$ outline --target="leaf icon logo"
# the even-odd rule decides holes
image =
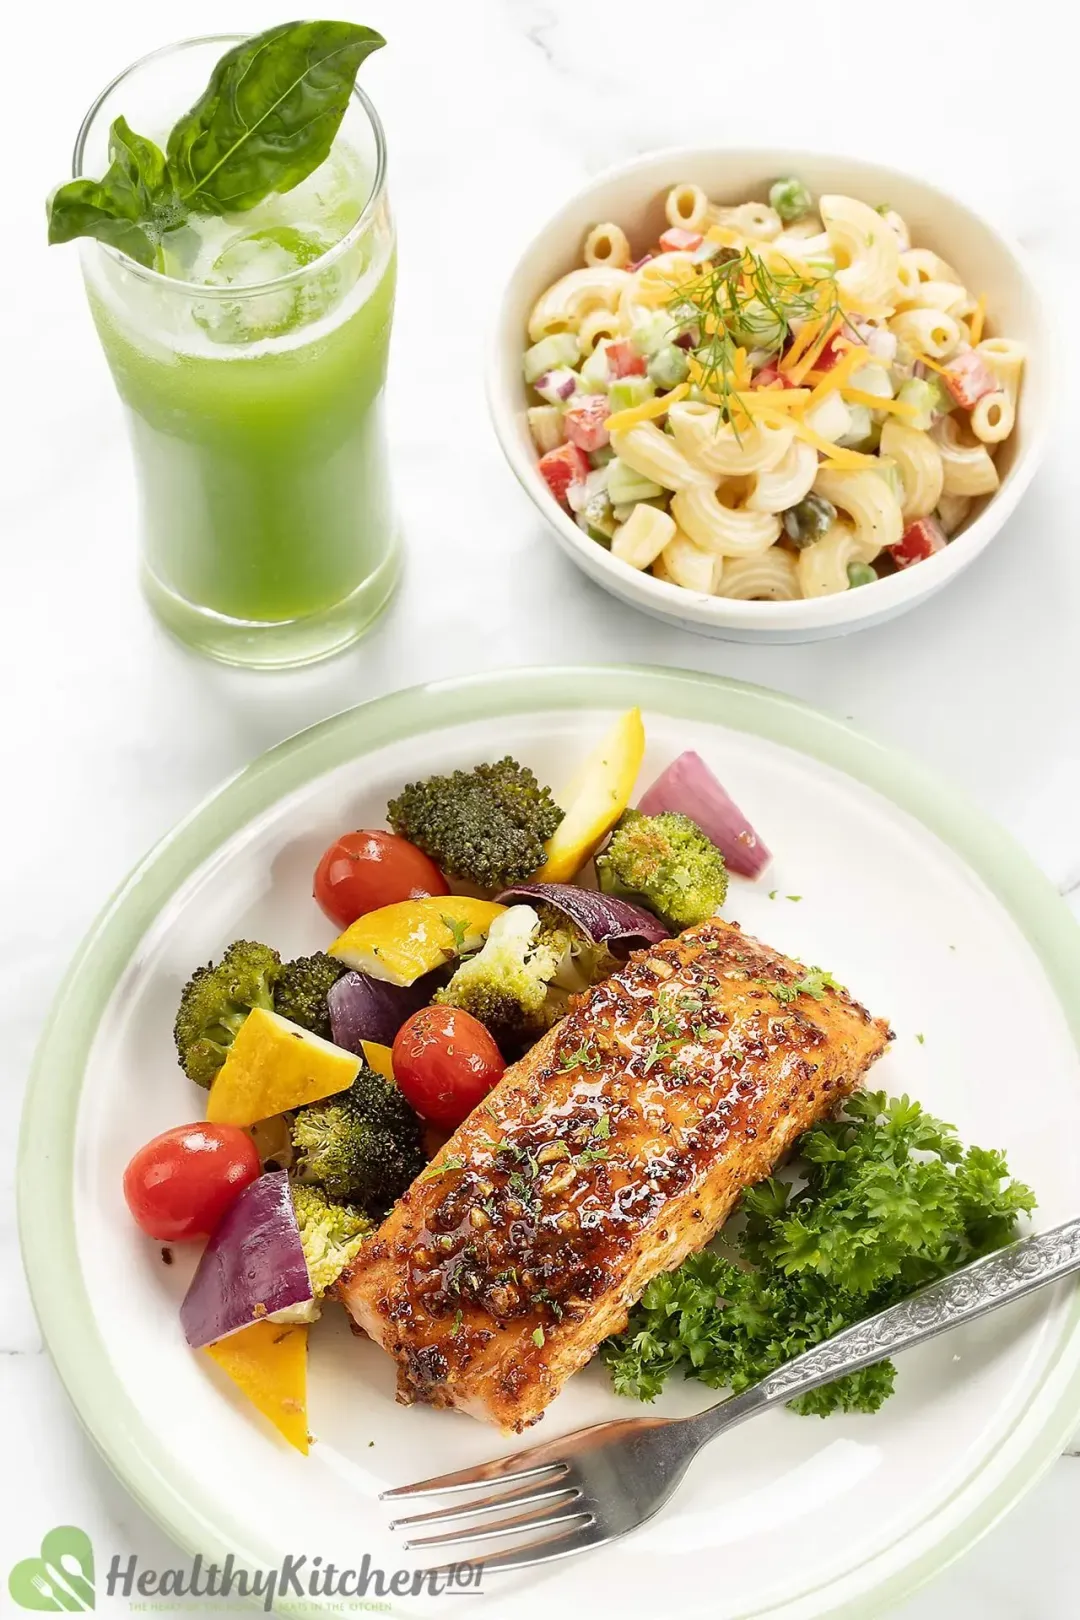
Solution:
[[[51,1612],[84,1612],[95,1608],[93,1548],[89,1536],[78,1527],[60,1526],[49,1531],[42,1541],[39,1557],[22,1560],[11,1570],[8,1585],[11,1598],[23,1609]]]

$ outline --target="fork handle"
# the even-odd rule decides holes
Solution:
[[[701,1442],[778,1402],[786,1402],[901,1351],[920,1344],[953,1327],[976,1319],[1080,1269],[1080,1216],[1047,1231],[1016,1242],[956,1272],[895,1305],[844,1330],[798,1356],[749,1389],[705,1411],[689,1423],[700,1428]]]

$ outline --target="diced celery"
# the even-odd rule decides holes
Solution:
[[[935,391],[926,379],[913,377],[903,383],[897,396],[900,402],[911,407],[914,414],[906,414],[904,418],[912,427],[925,431],[929,430],[934,417]]]
[[[689,373],[689,361],[685,349],[673,344],[668,344],[657,351],[649,360],[647,365],[648,375],[652,382],[657,386],[670,389],[685,381]]]
[[[613,514],[617,524],[626,523],[638,505],[646,505],[661,510],[667,510],[670,497],[669,492],[661,491],[659,496],[651,497],[646,500],[633,501],[622,504],[616,504],[613,508]]]
[[[957,409],[957,403],[950,391],[937,376],[927,379],[931,392],[934,415],[942,415],[950,413]]]
[[[812,205],[812,197],[806,186],[795,177],[785,177],[774,182],[769,191],[769,204],[785,223],[791,223],[804,217],[810,212]]]
[[[557,405],[530,407],[527,413],[528,424],[536,447],[543,454],[558,447],[564,441],[563,412]]]
[[[849,423],[847,429],[834,442],[842,447],[866,451],[876,445],[880,438],[880,425],[874,421],[870,409],[866,406],[848,403]]]
[[[741,304],[733,329],[734,335],[739,343],[747,347],[760,347],[772,351],[780,347],[786,334],[785,321],[759,298],[750,298]]]
[[[672,317],[666,313],[658,312],[636,326],[631,333],[631,342],[640,354],[648,357],[668,343],[674,330]]]
[[[853,373],[850,378],[850,386],[863,392],[870,393],[880,398],[891,399],[894,391],[887,367],[876,362],[870,362]]]
[[[884,456],[879,456],[876,460],[875,470],[883,477],[898,500],[902,503],[904,499],[905,493],[899,466],[892,457]]]
[[[568,367],[559,367],[541,375],[533,385],[539,395],[550,405],[557,406],[571,397],[579,387],[579,376]]]
[[[627,505],[662,495],[663,491],[660,486],[642,476],[616,456],[607,466],[607,490],[613,505]]]
[[[581,366],[580,375],[582,387],[588,392],[597,393],[606,391],[610,380],[610,370],[607,355],[607,344],[601,341]]]
[[[805,411],[803,418],[805,425],[820,436],[833,443],[838,442],[841,436],[847,432],[850,425],[850,409],[836,391],[835,391],[825,396],[816,406]]]
[[[589,464],[594,468],[600,468],[606,466],[613,458],[615,453],[610,445],[604,445],[588,453]]]
[[[541,340],[526,351],[524,358],[524,375],[526,383],[531,385],[546,372],[565,366],[575,367],[580,357],[580,344],[575,334],[567,332],[554,334]]]
[[[648,376],[632,375],[612,381],[608,393],[612,412],[617,412],[640,404],[655,394],[655,384]]]

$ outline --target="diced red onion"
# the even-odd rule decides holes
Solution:
[[[360,1056],[364,1041],[390,1046],[402,1026],[413,1013],[430,1002],[441,975],[425,975],[407,987],[375,979],[363,972],[349,972],[338,980],[329,992],[328,1003],[334,1044]]]
[[[207,1244],[180,1309],[181,1323],[189,1346],[198,1349],[277,1313],[312,1305],[313,1292],[289,1188],[287,1172],[266,1173],[244,1189],[226,1211]]]
[[[873,326],[866,335],[866,346],[870,354],[886,364],[891,364],[896,357],[898,346],[898,340],[895,334],[884,328]]]
[[[630,903],[609,895],[568,884],[538,882],[518,884],[498,895],[498,903],[548,904],[565,916],[596,944],[605,943],[614,955],[626,956],[632,951],[670,937],[669,930],[650,913]]]
[[[771,860],[771,853],[748,820],[697,753],[687,750],[666,768],[641,798],[637,808],[647,815],[676,810],[691,818],[722,852],[731,871],[752,878],[760,876]]]
[[[578,379],[575,373],[567,368],[558,368],[542,374],[533,385],[537,392],[550,403],[567,400],[577,391]]]
[[[634,273],[647,263],[652,261],[657,256],[651,253],[647,253],[626,267],[630,273]]]

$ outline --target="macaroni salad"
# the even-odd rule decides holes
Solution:
[[[867,584],[940,551],[967,520],[975,501],[999,488],[994,456],[1013,429],[1025,353],[1022,344],[986,333],[984,299],[970,295],[956,270],[930,249],[914,247],[898,213],[838,194],[813,199],[793,177],[773,184],[767,201],[719,207],[695,184],[677,184],[666,196],[667,227],[655,248],[634,260],[628,237],[616,223],[600,223],[586,236],[583,264],[546,289],[529,316],[524,378],[538,399],[527,414],[546,484],[583,530],[620,560],[676,586],[727,598],[781,600],[820,596]]]

